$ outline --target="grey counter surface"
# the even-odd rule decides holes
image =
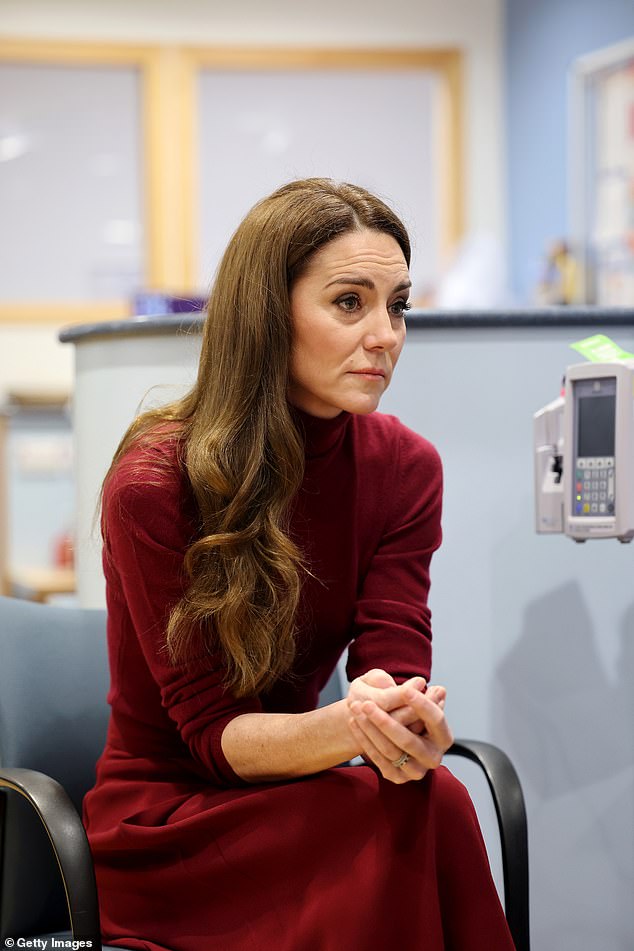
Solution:
[[[604,308],[592,306],[513,308],[495,310],[412,310],[407,317],[408,327],[414,329],[470,328],[493,327],[501,328],[586,326],[600,328],[604,326],[634,326],[634,308]],[[146,316],[140,315],[123,320],[73,325],[64,328],[60,331],[59,338],[61,342],[78,343],[85,339],[99,336],[132,335],[172,332],[177,333],[195,333],[201,330],[204,319],[203,313]]]

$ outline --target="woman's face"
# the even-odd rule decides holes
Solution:
[[[365,229],[344,234],[320,248],[309,261],[306,269],[291,288],[290,300],[294,335],[290,368],[289,399],[292,404],[312,415],[326,418],[337,416],[342,409],[352,413],[365,414],[374,411],[389,383],[405,339],[404,317],[411,284],[403,252],[394,238],[387,234]]]

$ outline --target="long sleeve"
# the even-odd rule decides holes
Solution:
[[[193,520],[185,516],[187,499],[184,479],[176,471],[139,456],[139,451],[134,451],[130,459],[126,458],[108,482],[103,501],[103,522],[105,529],[104,562],[112,600],[118,598],[123,602],[136,638],[148,669],[160,692],[161,703],[194,758],[218,786],[242,784],[223,755],[220,737],[227,723],[237,715],[248,712],[260,712],[261,706],[256,698],[238,699],[223,687],[224,667],[217,656],[195,665],[174,666],[170,663],[165,646],[166,625],[171,609],[185,591],[184,555],[193,537]],[[122,636],[121,631],[111,632],[111,642]],[[126,676],[126,671],[119,671],[119,679]],[[116,611],[109,610],[111,620]]]
[[[429,571],[431,558],[441,541],[442,472],[439,455],[431,444],[399,423],[397,445],[379,499],[387,504],[387,515],[380,538],[361,583],[354,614],[354,639],[349,649],[347,672],[350,680],[373,668],[384,668],[399,682],[417,674],[429,678],[431,666],[431,615],[428,605],[430,581]],[[377,494],[376,490],[363,504],[376,506]]]

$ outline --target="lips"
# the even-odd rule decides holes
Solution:
[[[366,368],[355,371],[351,371],[352,373],[360,375],[369,375],[378,377],[385,378],[385,371],[379,369],[373,368]]]

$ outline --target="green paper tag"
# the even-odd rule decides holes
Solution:
[[[634,354],[625,351],[621,347],[608,337],[602,334],[595,334],[569,346],[591,362],[605,362],[622,361],[634,359]]]

